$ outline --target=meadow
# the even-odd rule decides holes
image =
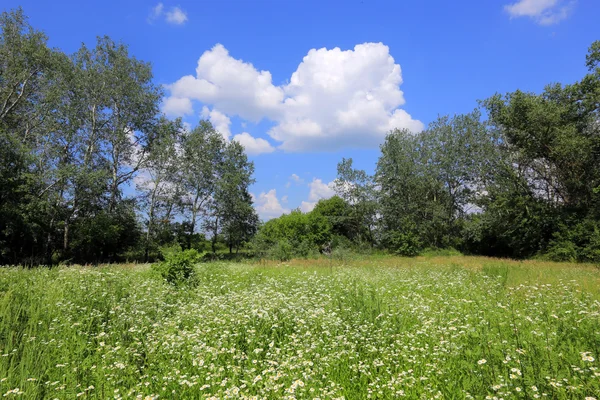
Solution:
[[[349,260],[299,260],[286,263],[199,263],[193,283],[182,287],[169,286],[147,265],[23,269],[7,268],[0,269],[0,388],[2,396],[27,399],[187,398],[348,399],[431,399],[500,398],[600,399],[600,270],[592,265],[510,261],[478,257],[453,256],[405,258],[377,257]]]

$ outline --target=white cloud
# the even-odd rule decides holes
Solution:
[[[290,178],[292,180],[299,184],[303,183],[304,181],[303,179],[298,176],[298,175],[294,173],[294,174],[291,175]]]
[[[335,193],[333,186],[333,182],[325,184],[321,179],[313,178],[313,181],[309,185],[310,190],[308,199],[315,202],[321,199],[326,199],[332,197]]]
[[[288,197],[289,196],[285,195],[281,198],[281,202],[285,204],[288,202]]]
[[[275,149],[269,142],[264,139],[260,138],[255,138],[246,132],[243,132],[234,136],[233,139],[241,144],[245,147],[247,154],[252,155],[256,155],[264,153],[272,153]]]
[[[312,202],[302,201],[300,207],[299,207],[302,212],[306,213],[312,211],[316,205],[316,202]]]
[[[151,23],[160,16],[163,12],[164,7],[163,3],[159,3],[154,7],[153,7],[151,12],[149,16],[148,17],[148,22]]]
[[[275,149],[267,140],[260,138],[256,138],[245,132],[235,135],[232,140],[236,141],[243,145],[248,155],[256,155],[264,153],[269,153],[275,151]],[[211,110],[206,106],[202,107],[201,115],[203,118],[208,119],[215,129],[222,134],[225,140],[228,141],[231,136],[231,129],[230,131],[231,120],[228,116],[214,108]]]
[[[166,19],[168,23],[179,25],[184,24],[188,19],[187,15],[183,10],[178,7],[173,7],[171,10],[166,13]]]
[[[335,195],[333,187],[334,182],[325,183],[320,179],[314,177],[312,182],[308,184],[310,189],[308,197],[308,201],[302,201],[300,207],[301,211],[306,212],[312,211],[319,200],[329,198]]]
[[[263,192],[257,197],[253,195],[253,199],[257,212],[262,220],[266,220],[278,217],[285,213],[289,213],[291,211],[288,209],[283,207],[277,197],[276,189],[272,189],[267,192]]]
[[[169,87],[172,96],[185,97],[210,104],[230,115],[238,115],[245,119],[257,121],[266,116],[274,116],[284,99],[283,89],[272,85],[270,71],[259,71],[251,64],[230,57],[228,51],[222,45],[218,44],[210,50],[204,52],[198,61],[196,72],[196,77],[189,75],[181,78]]]
[[[231,135],[230,128],[231,122],[230,118],[226,115],[215,109],[211,110],[208,107],[204,106],[201,112],[202,117],[209,120],[213,126],[218,132],[222,134],[225,140],[228,140]]]
[[[374,147],[381,143],[387,132],[394,128],[406,128],[412,131],[423,130],[423,124],[398,107],[404,104],[404,96],[399,87],[402,82],[401,69],[389,53],[389,48],[381,43],[366,43],[355,46],[353,50],[329,49],[311,49],[290,77],[288,84],[277,86],[273,84],[270,72],[257,70],[253,65],[231,57],[226,49],[220,44],[203,53],[198,62],[196,76],[186,75],[168,87],[173,97],[193,99],[212,105],[230,115],[237,115],[244,119],[255,121],[266,118],[276,123],[268,133],[271,137],[281,143],[280,147],[287,151],[325,151],[348,147]]]
[[[529,17],[533,19],[541,25],[551,25],[559,22],[568,17],[575,2],[576,1],[571,1],[567,2],[563,0],[520,0],[515,3],[504,6],[506,12],[510,14],[511,18],[522,17]]]
[[[180,98],[172,96],[164,99],[162,106],[162,111],[166,114],[170,116],[180,117],[186,115],[193,114],[193,108],[191,100],[187,98]]]
[[[165,12],[165,8],[163,3],[159,3],[153,7],[147,19],[148,23],[153,23],[157,19],[164,16],[165,19],[168,23],[178,25],[184,24],[188,19],[187,15],[181,8],[177,7],[173,7],[168,11]]]

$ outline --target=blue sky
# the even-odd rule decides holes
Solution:
[[[470,112],[481,98],[518,89],[539,92],[550,82],[573,82],[585,74],[585,55],[590,44],[600,38],[600,2],[593,0],[384,1],[376,0],[314,1],[266,0],[246,1],[145,1],[61,2],[4,0],[3,8],[22,6],[34,26],[48,33],[51,45],[71,54],[84,42],[92,46],[97,35],[108,35],[129,45],[132,55],[152,63],[156,82],[167,88],[162,110],[173,117],[182,115],[192,126],[201,118],[209,118],[230,139],[242,142],[256,166],[256,183],[252,188],[259,214],[266,219],[298,207],[307,210],[320,198],[332,195],[328,185],[336,176],[336,164],[344,157],[352,157],[358,167],[373,172],[385,131],[396,126],[417,131],[440,115]]]

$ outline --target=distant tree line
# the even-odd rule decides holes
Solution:
[[[253,242],[258,251],[279,258],[308,255],[329,247],[343,246],[362,249],[380,248],[404,255],[415,255],[428,248],[439,249],[454,248],[466,253],[519,258],[540,256],[555,260],[600,262],[600,41],[590,47],[586,60],[589,73],[578,82],[569,85],[549,84],[541,94],[518,91],[504,95],[497,94],[480,103],[480,107],[469,114],[439,118],[417,135],[401,129],[393,131],[385,138],[374,176],[353,168],[352,158],[339,162],[335,188],[338,196],[319,202],[311,213],[304,214],[297,210],[265,224]]]
[[[469,114],[439,118],[418,134],[396,129],[387,135],[373,176],[354,168],[352,158],[339,162],[334,198],[319,201],[309,214],[297,210],[260,225],[248,188],[253,182],[254,166],[239,143],[225,140],[206,120],[187,130],[180,120],[169,120],[159,112],[162,89],[152,82],[151,66],[129,55],[127,47],[106,37],[99,38],[94,49],[83,46],[72,56],[48,47],[46,35],[30,26],[21,9],[0,15],[0,264],[28,264],[83,263],[132,260],[149,261],[159,257],[161,247],[175,245],[185,249],[237,252],[241,247],[260,257],[286,259],[340,251],[371,251],[375,249],[411,256],[428,249],[457,249],[465,253],[518,258],[541,256],[556,260],[600,262],[600,42],[592,43],[586,61],[589,73],[571,85],[549,84],[541,94],[518,92],[491,96]]]
[[[60,262],[97,262],[152,259],[157,257],[159,247],[176,243],[185,248],[226,246],[230,251],[239,249],[257,230],[258,220],[248,188],[253,181],[254,165],[249,162],[242,146],[234,141],[228,142],[205,120],[191,130],[184,129],[180,120],[170,121],[160,114],[161,88],[153,83],[151,66],[129,55],[127,47],[106,37],[98,38],[95,48],[83,46],[71,56],[47,46],[47,36],[29,25],[21,9],[0,15],[0,264],[50,264]]]

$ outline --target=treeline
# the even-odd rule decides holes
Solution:
[[[294,212],[260,225],[248,188],[253,182],[254,167],[238,142],[225,140],[206,120],[187,130],[180,120],[169,120],[159,113],[162,89],[152,82],[151,66],[129,55],[127,47],[106,37],[99,38],[94,49],[83,46],[72,56],[48,47],[46,35],[30,26],[21,9],[0,15],[0,264],[50,264],[156,260],[163,246],[178,246],[185,249],[237,252],[241,247],[258,257],[284,259],[315,256],[322,253],[379,250],[412,256],[426,249],[456,249],[466,253],[519,258],[542,256],[553,260],[600,261],[600,41],[592,44],[586,60],[589,73],[572,85],[551,84],[540,94],[517,92],[490,97],[470,114],[439,118],[418,135],[398,129],[387,135],[373,176],[354,168],[351,158],[340,161],[334,187],[338,196],[320,201],[310,213]]]
[[[594,42],[586,58],[589,73],[578,82],[569,85],[549,84],[541,94],[518,91],[504,95],[497,94],[480,103],[480,107],[470,114],[439,118],[418,135],[398,129],[385,138],[374,176],[353,168],[351,159],[341,160],[335,182],[337,197],[320,201],[312,212],[306,214],[296,211],[266,223],[253,242],[257,252],[281,259],[343,248],[368,250],[378,248],[409,256],[418,254],[425,249],[457,249],[465,253],[518,258],[540,256],[555,260],[600,262],[600,42]]]
[[[249,162],[241,145],[235,141],[228,142],[206,121],[191,130],[184,129],[180,120],[170,121],[160,114],[161,88],[153,83],[151,66],[129,55],[127,47],[106,37],[99,38],[94,49],[83,46],[71,56],[48,46],[46,36],[29,25],[21,9],[0,15],[0,264],[52,264],[60,262],[97,262],[154,259],[160,246],[177,243],[186,248],[227,246],[230,250],[239,249],[255,232],[259,224],[248,189],[253,180],[254,165]]]

